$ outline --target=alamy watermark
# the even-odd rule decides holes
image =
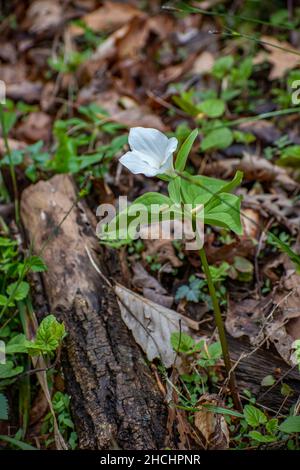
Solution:
[[[292,104],[297,105],[299,105],[300,103],[300,80],[294,80],[291,85],[291,89],[295,91],[292,92],[291,98]]]
[[[0,104],[5,104],[6,102],[6,85],[4,81],[0,80]]]
[[[2,363],[2,365],[6,363],[6,352],[5,345],[4,341],[0,340],[0,366]]]
[[[126,240],[149,239],[182,240],[185,244],[186,250],[198,250],[202,248],[204,240],[204,207],[201,203],[195,206],[191,204],[152,204],[148,205],[137,203],[128,204],[127,196],[120,196],[118,202],[118,212],[114,205],[110,204],[101,204],[97,209],[96,216],[102,218],[97,226],[96,233],[99,238],[103,241],[112,243]]]

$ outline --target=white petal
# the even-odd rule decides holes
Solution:
[[[163,166],[165,163],[165,162],[169,160],[170,155],[173,155],[176,149],[178,144],[178,140],[174,137],[173,137],[169,139],[168,138],[168,143],[165,152],[165,156],[163,161],[162,162]],[[173,161],[172,163],[172,168],[173,166]]]
[[[163,133],[156,129],[150,128],[137,127],[130,129],[129,138],[128,140],[131,150],[136,150],[144,154],[143,161],[147,158],[148,163],[158,168],[162,163],[165,158],[169,140]]]
[[[159,174],[161,174],[174,173],[173,160],[173,154],[170,154],[166,161],[165,162],[160,168],[159,170]]]
[[[167,153],[172,154],[176,151],[178,145],[178,141],[177,138],[173,137],[172,137],[168,139],[168,143],[166,151]]]
[[[156,175],[160,173],[158,169],[153,167],[146,162],[141,158],[141,154],[138,152],[133,151],[129,151],[121,157],[119,161],[134,174],[138,174],[142,173],[146,176],[151,177]]]

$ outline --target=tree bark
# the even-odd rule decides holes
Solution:
[[[76,191],[71,177],[66,175],[56,175],[48,181],[41,181],[27,188],[23,193],[21,203],[22,219],[29,242],[33,244],[34,253],[39,254],[44,244],[46,245],[42,255],[49,269],[41,275],[48,304],[48,311],[64,322],[67,332],[62,355],[63,368],[67,393],[72,397],[71,406],[81,449],[158,449],[163,447],[166,432],[167,410],[160,392],[145,361],[141,351],[134,341],[122,320],[115,297],[90,262],[85,247],[89,249],[99,264],[101,271],[106,271],[95,234],[95,221],[93,215],[84,203],[76,201]],[[67,215],[64,221],[60,226],[61,221]],[[67,214],[73,204],[72,210]]]

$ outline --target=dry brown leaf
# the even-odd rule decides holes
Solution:
[[[117,296],[122,318],[126,325],[131,330],[135,340],[144,351],[149,361],[151,361],[156,358],[160,358],[165,367],[172,367],[176,358],[176,354],[173,349],[170,341],[172,333],[180,331],[180,323],[182,332],[190,333],[191,329],[198,330],[198,323],[184,316],[179,314],[175,311],[164,307],[141,296],[117,283],[114,289]]]
[[[241,220],[243,227],[243,237],[251,238],[252,239],[257,240],[260,235],[261,230],[260,227],[260,215],[258,211],[249,208],[245,208],[241,213]]]
[[[224,417],[222,414],[207,410],[203,406],[202,411],[195,412],[195,426],[200,431],[204,446],[208,450],[222,450],[229,448],[229,431]],[[210,405],[218,407],[224,407],[224,404],[218,395],[210,394],[204,394],[198,402],[198,406],[200,407],[204,405]]]
[[[106,1],[100,8],[82,17],[81,19],[85,24],[89,28],[96,32],[104,32],[113,31],[131,21],[133,17],[140,16],[144,16],[144,13],[140,10],[131,5],[117,2]],[[79,25],[71,25],[68,30],[72,36],[82,35],[84,31]]]
[[[261,52],[259,53],[254,62],[256,63],[260,63],[264,60],[266,60],[272,64],[272,69],[269,76],[270,79],[273,80],[280,78],[284,76],[285,72],[299,66],[300,62],[300,56],[278,48],[271,46],[271,44],[288,49],[296,52],[299,54],[300,51],[296,49],[290,44],[284,41],[279,41],[274,37],[264,36],[260,38],[262,41],[270,43],[270,44],[264,44],[265,49],[269,52],[266,56]]]
[[[26,18],[26,26],[29,25],[29,30],[34,33],[42,33],[49,30],[53,30],[59,26],[63,20],[63,16],[64,12],[61,2],[54,0],[34,0],[30,5],[27,11]]]
[[[294,201],[293,199],[289,198],[282,194],[254,194],[252,195],[248,194],[244,196],[243,203],[247,206],[252,208],[260,212],[262,216],[268,218],[272,216],[280,223],[285,225],[292,233],[298,233],[300,222],[300,201]]]
[[[180,78],[183,74],[190,70],[195,59],[195,55],[191,54],[185,61],[179,64],[173,65],[167,67],[158,74],[158,82],[164,84],[171,83],[169,82],[175,81]]]
[[[282,136],[282,134],[272,122],[265,120],[260,120],[258,121],[251,121],[245,122],[239,125],[239,129],[243,131],[252,133],[258,138],[264,142],[268,144],[272,144]]]
[[[34,103],[39,101],[41,96],[42,91],[43,87],[41,82],[33,82],[26,80],[17,83],[11,83],[6,86],[6,95],[13,100],[17,101],[21,100],[27,103]]]
[[[263,339],[263,332],[261,330],[266,311],[266,307],[270,305],[267,299],[260,302],[252,298],[248,298],[236,303],[232,301],[229,302],[225,324],[227,332],[236,339],[243,336],[248,336],[252,345]]]
[[[24,122],[18,127],[17,134],[20,139],[28,140],[31,142],[35,142],[41,140],[45,141],[45,142],[49,141],[51,134],[51,119],[49,115],[45,113],[41,112],[33,112],[29,114],[29,115],[25,122]]]
[[[134,263],[133,268],[134,276],[132,280],[132,284],[134,287],[142,290],[144,297],[168,308],[170,308],[174,300],[172,296],[169,296],[167,290],[152,276],[145,270],[141,263]]]
[[[8,141],[9,146],[11,151],[20,150],[24,149],[27,145],[25,142],[23,142],[13,139],[9,138]],[[1,136],[0,139],[0,156],[2,156],[6,154],[6,148],[4,140]]]
[[[162,131],[167,131],[166,127],[163,122],[159,116],[153,113],[145,106],[137,106],[128,110],[124,110],[112,116],[111,119],[116,122],[127,125],[129,127],[134,127],[138,126],[145,127],[150,127],[155,128]]]
[[[213,55],[209,52],[208,51],[204,51],[198,56],[196,58],[193,65],[192,69],[192,73],[199,74],[201,74],[209,72],[212,68],[214,64],[215,60]]]
[[[171,240],[163,239],[153,240],[149,241],[145,240],[146,249],[143,253],[144,260],[148,256],[155,256],[155,259],[161,264],[169,263],[173,268],[178,268],[182,266],[182,262],[176,255],[174,247]]]

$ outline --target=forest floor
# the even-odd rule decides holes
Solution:
[[[214,0],[197,2],[46,0],[0,2],[0,116],[0,449],[109,448],[113,438],[121,448],[224,449],[299,449],[300,417],[300,273],[300,123],[299,119],[300,87],[300,8],[292,1],[231,2]],[[101,204],[117,205],[119,196],[127,196],[129,203],[147,192],[168,196],[167,179],[131,173],[118,159],[128,151],[128,132],[135,127],[153,128],[176,140],[182,156],[186,152],[186,177],[177,160],[176,167],[188,194],[202,185],[219,202],[213,216],[205,218],[204,248],[226,331],[236,388],[228,380],[219,332],[215,325],[214,301],[198,250],[188,249],[182,240],[159,239],[118,240],[100,243],[95,233],[96,211]],[[80,364],[93,388],[117,403],[127,384],[133,399],[132,408],[124,406],[122,418],[115,404],[105,406],[96,419],[93,410],[95,397],[76,372]],[[93,304],[97,302],[100,320],[73,307],[78,293]],[[142,375],[148,373],[151,405],[139,403],[133,388],[142,387]],[[147,407],[152,434],[143,440],[142,415]],[[90,328],[96,328],[95,360],[81,351],[91,348]],[[100,423],[107,422],[108,431],[93,441],[91,435]],[[108,367],[98,371],[95,363],[105,347]],[[136,371],[127,371],[121,355],[134,356]],[[122,420],[136,433],[136,439],[122,435]],[[108,388],[100,373],[113,369]],[[115,327],[106,317],[110,308],[118,318]],[[81,390],[82,411],[78,411],[76,386]],[[90,219],[91,235],[81,227]],[[99,292],[99,298],[87,293],[88,287]],[[124,383],[117,385],[119,369]]]

